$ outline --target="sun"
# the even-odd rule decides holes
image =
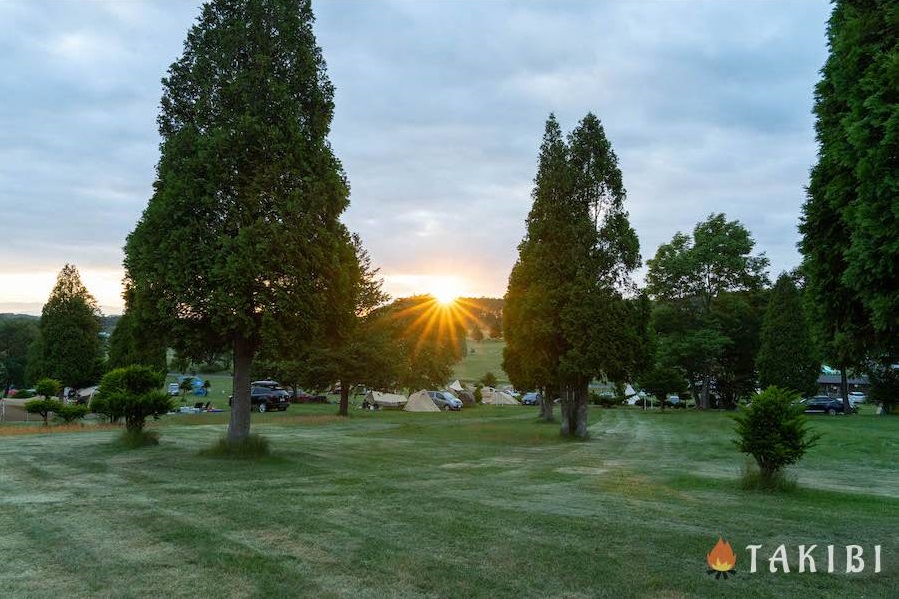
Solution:
[[[435,282],[430,293],[436,300],[440,304],[444,306],[449,306],[455,303],[460,296],[459,289],[455,282],[449,279],[443,279]]]

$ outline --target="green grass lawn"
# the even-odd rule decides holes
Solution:
[[[738,490],[742,458],[730,444],[732,423],[725,414],[686,411],[650,412],[624,408],[591,411],[591,441],[582,443],[559,440],[557,426],[538,423],[534,407],[476,407],[457,413],[416,414],[354,410],[348,420],[335,417],[336,406],[300,406],[278,414],[253,414],[253,429],[271,439],[274,456],[254,463],[197,457],[225,431],[227,414],[171,415],[154,425],[162,435],[159,447],[122,452],[109,445],[116,432],[99,430],[22,436],[0,435],[0,556],[0,595],[12,597],[678,597],[894,597],[899,584],[899,480],[897,473],[899,418],[862,416],[812,419],[824,438],[795,470],[800,488],[789,494],[769,495]],[[882,546],[882,573],[846,574],[840,547],[836,574],[770,574],[763,560],[758,574],[749,574],[747,544],[763,544],[763,558],[782,542],[790,547],[790,562],[795,570],[797,544],[863,544],[868,559],[875,543]],[[724,581],[708,575],[705,559],[721,533],[737,551],[737,574]]]
[[[502,368],[502,353],[505,346],[505,341],[501,339],[494,340],[486,339],[480,342],[476,342],[469,339],[467,343],[469,351],[468,355],[453,367],[453,376],[462,381],[476,382],[488,372],[492,372],[502,384],[506,384],[510,381]]]

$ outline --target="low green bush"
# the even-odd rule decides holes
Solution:
[[[84,418],[90,411],[87,405],[81,404],[61,404],[59,409],[55,410],[56,415],[63,419],[65,423],[70,423],[78,419]]]
[[[48,399],[57,397],[62,389],[61,381],[50,378],[42,378],[36,383],[35,388],[38,395],[41,395]]]
[[[496,376],[493,372],[486,372],[479,381],[485,386],[494,387],[498,384],[498,380]]]
[[[610,394],[598,394],[591,391],[589,395],[589,401],[591,404],[600,406],[604,408],[611,408],[619,405],[622,401],[622,399]]]
[[[63,407],[62,402],[56,399],[50,398],[46,398],[42,399],[35,399],[25,402],[23,406],[26,412],[34,414],[39,414],[43,419],[45,427],[47,426],[49,413],[58,413]]]
[[[164,375],[147,366],[134,365],[113,370],[106,374],[101,381],[100,389],[91,404],[92,411],[105,416],[114,423],[124,417],[126,428],[131,431],[142,431],[147,417],[157,418],[173,408],[172,400],[168,394],[160,390],[164,380]]]
[[[737,438],[733,441],[740,451],[753,457],[759,469],[758,487],[768,489],[777,489],[784,467],[796,463],[804,454],[808,448],[812,447],[820,436],[807,430],[807,421],[801,405],[797,405],[799,394],[772,386],[753,397],[751,404],[735,416]]]

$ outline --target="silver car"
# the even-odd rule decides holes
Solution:
[[[428,395],[441,410],[452,410],[456,411],[461,410],[463,404],[461,400],[457,398],[454,394],[448,391],[427,391]]]

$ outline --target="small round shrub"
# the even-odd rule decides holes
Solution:
[[[36,383],[35,388],[37,394],[41,395],[48,399],[53,398],[58,396],[62,388],[60,381],[50,378],[42,378]]]
[[[491,372],[487,372],[481,377],[480,382],[485,386],[491,387],[495,387],[499,383],[495,374]]]
[[[89,412],[88,406],[83,404],[60,404],[60,408],[55,411],[56,415],[63,419],[65,423],[70,423],[78,419],[84,418]]]
[[[127,367],[115,369],[106,374],[101,381],[99,392],[91,404],[91,409],[96,413],[106,416],[113,422],[124,417],[127,430],[142,431],[147,416],[156,418],[172,409],[172,400],[166,393],[160,390],[164,380],[164,375],[147,366],[132,365]]]
[[[740,451],[753,457],[759,469],[758,487],[765,489],[775,489],[779,487],[778,480],[784,467],[796,463],[820,436],[811,432],[806,428],[807,422],[801,406],[796,404],[800,394],[772,386],[753,397],[751,404],[735,416],[737,439],[733,441]]]
[[[48,418],[50,413],[58,413],[63,407],[62,402],[56,399],[48,398],[42,399],[35,399],[25,402],[23,406],[26,412],[34,414],[39,414],[43,419],[44,425],[48,425]]]

